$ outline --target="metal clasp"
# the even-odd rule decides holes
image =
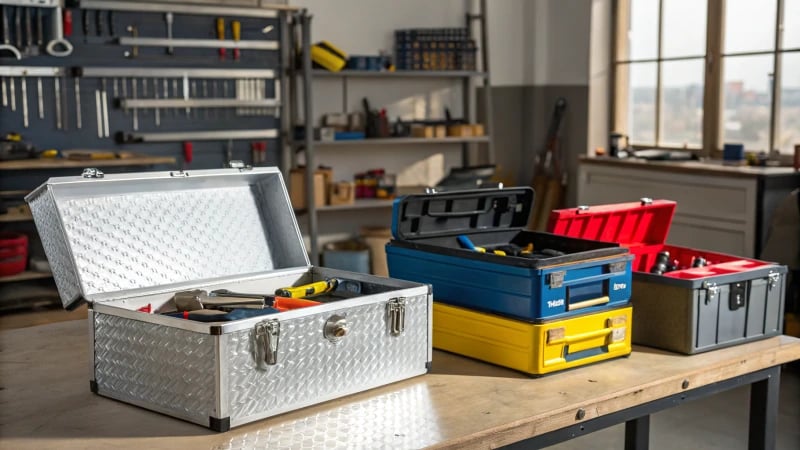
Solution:
[[[563,286],[563,282],[565,277],[565,271],[556,271],[558,272],[553,272],[549,274],[548,279],[548,284],[551,289],[555,288],[559,288]]]
[[[170,176],[173,177],[187,177],[189,176],[188,172],[186,172],[182,170],[178,171],[170,171]]]
[[[612,273],[625,272],[625,270],[627,266],[627,261],[617,261],[619,262],[609,263],[608,268],[609,272]]]
[[[406,300],[403,296],[398,298],[392,299],[387,303],[387,308],[389,327],[390,334],[393,336],[398,336],[404,331],[405,325],[405,310]]]
[[[252,170],[252,166],[248,165],[247,165],[241,160],[232,160],[228,161],[228,168],[234,168],[238,169],[242,171]]]
[[[773,289],[777,285],[780,280],[780,273],[774,272],[770,272],[767,277],[768,279],[768,288],[769,290]]]
[[[258,368],[265,369],[267,365],[273,365],[277,364],[277,357],[280,328],[280,324],[277,319],[273,319],[256,324],[254,337],[255,341],[255,357]]]
[[[585,205],[579,205],[577,208],[577,213],[583,213],[588,211],[589,210],[589,206]]]
[[[640,202],[643,207],[644,206],[650,205],[653,203],[653,199],[648,197],[644,197],[640,199]]]
[[[700,286],[707,291],[706,299],[705,300],[705,304],[708,304],[715,300],[719,293],[719,287],[716,283],[705,281]]]
[[[104,171],[103,173],[100,169],[94,168],[85,168],[82,173],[82,177],[85,178],[104,178]]]

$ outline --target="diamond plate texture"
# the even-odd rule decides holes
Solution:
[[[207,420],[209,416],[215,415],[215,353],[214,336],[128,319],[106,314],[95,313],[95,378],[101,394],[108,394],[121,399],[136,401],[155,406],[180,416],[187,416]]]
[[[282,412],[379,385],[418,374],[424,369],[429,349],[427,295],[406,298],[405,331],[397,337],[389,334],[385,301],[339,311],[312,315],[280,322],[280,333],[276,365],[269,366],[264,370],[257,369],[254,359],[254,346],[251,329],[229,334],[228,348],[229,410],[232,421],[259,415]],[[322,335],[325,321],[334,314],[345,316],[349,327],[347,335],[337,343],[330,342]]]
[[[409,449],[422,448],[441,441],[443,436],[438,424],[438,417],[429,397],[427,385],[420,383],[366,400],[338,407],[309,416],[272,427],[236,436],[225,443],[215,446],[214,450],[292,448],[301,449],[384,449],[388,448]]]
[[[28,202],[35,220],[36,227],[49,262],[63,305],[68,306],[80,297],[80,287],[75,273],[67,245],[64,239],[64,232],[59,219],[53,196],[50,190],[44,190]]]
[[[67,198],[59,202],[63,224],[80,278],[84,295],[124,290],[272,270],[273,264],[257,206],[249,186],[158,192],[140,192],[124,195]]]

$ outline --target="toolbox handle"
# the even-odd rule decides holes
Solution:
[[[493,206],[493,202],[488,202],[484,208],[471,211],[462,211],[440,212],[434,212],[428,211],[427,215],[430,217],[458,217],[469,216],[477,214],[483,214],[488,212],[492,210]]]
[[[613,327],[608,327],[606,328],[600,329],[573,335],[562,335],[551,340],[549,335],[547,343],[552,345],[565,344],[570,345],[579,342],[606,336],[610,335],[613,331]]]
[[[572,311],[588,307],[605,304],[609,303],[610,299],[609,296],[603,296],[590,300],[588,300],[572,304],[572,303],[568,304],[567,309],[568,311]]]

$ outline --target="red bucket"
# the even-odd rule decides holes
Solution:
[[[28,247],[28,239],[26,235],[18,233],[6,232],[0,232],[0,276],[9,276],[18,274],[24,271],[27,265]]]

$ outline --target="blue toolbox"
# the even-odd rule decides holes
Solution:
[[[390,277],[431,284],[436,301],[539,323],[607,309],[627,304],[631,296],[632,258],[627,248],[611,243],[524,230],[533,204],[534,192],[530,187],[478,189],[406,196],[396,199],[393,206],[392,240],[385,246]]]

